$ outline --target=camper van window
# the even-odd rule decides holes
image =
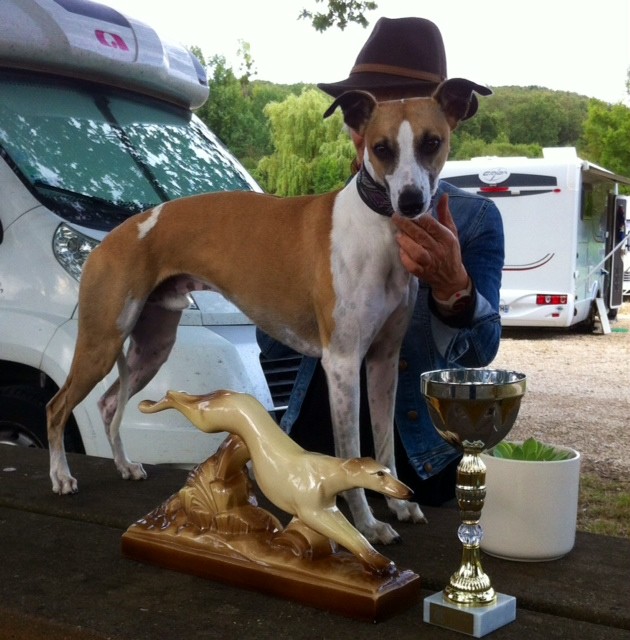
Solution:
[[[166,200],[204,192],[223,190],[251,190],[254,186],[216,137],[190,112],[158,101],[116,91],[109,91],[101,86],[65,82],[43,76],[3,72],[0,77],[0,151],[39,200],[68,221],[107,231],[129,216]]]
[[[592,218],[593,212],[593,198],[592,185],[587,183],[583,183],[582,189],[581,208],[581,218],[583,220]]]
[[[594,182],[588,183],[584,182],[584,220],[591,220],[590,226],[592,239],[598,242],[605,242],[608,214],[608,196],[610,189],[610,183],[606,182]]]

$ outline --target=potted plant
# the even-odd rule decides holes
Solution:
[[[580,453],[568,447],[545,444],[531,438],[523,442],[502,442],[480,456],[487,467],[486,484],[487,493],[480,522],[485,532],[480,545],[485,553],[506,559],[525,561],[545,561],[559,558],[567,554],[574,546],[579,492]]]

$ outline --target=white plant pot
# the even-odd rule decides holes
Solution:
[[[569,447],[557,447],[575,454],[572,458],[556,461],[522,461],[498,458],[483,452],[481,457],[487,468],[486,481],[487,493],[480,522],[484,532],[481,544],[482,550],[491,555],[510,560],[529,561],[545,561],[557,559],[567,554],[574,547],[577,517],[581,455]]]

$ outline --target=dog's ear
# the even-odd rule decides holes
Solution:
[[[492,95],[492,91],[487,87],[462,78],[454,78],[445,81],[439,85],[432,97],[438,102],[447,116],[451,129],[455,129],[458,123],[467,116],[472,103],[475,102],[474,109],[476,112],[476,99],[474,93],[484,96]]]
[[[345,124],[352,129],[361,133],[372,114],[376,106],[377,102],[373,95],[368,92],[356,90],[346,92],[339,96],[330,106],[323,115],[324,118],[330,117],[339,106],[342,110]]]

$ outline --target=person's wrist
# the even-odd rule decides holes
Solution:
[[[463,288],[452,292],[448,298],[441,298],[438,292],[432,291],[432,297],[437,309],[441,314],[446,315],[460,313],[472,300],[473,287],[471,279],[468,276],[466,286]]]
[[[435,302],[443,306],[447,306],[452,303],[453,297],[458,298],[465,294],[471,295],[470,294],[472,287],[472,281],[466,272],[464,275],[456,281],[451,282],[447,287],[439,287],[432,286],[430,291]]]

